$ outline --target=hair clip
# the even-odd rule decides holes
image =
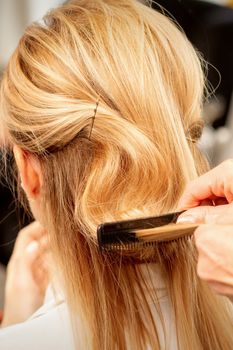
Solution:
[[[92,123],[90,132],[88,140],[89,139],[90,141],[92,133],[92,132],[94,125],[95,119],[97,112],[97,111],[99,104],[100,100],[100,96],[99,95],[97,102],[96,101],[96,106],[94,110],[94,114],[92,118]]]
[[[189,137],[186,137],[186,140],[192,143],[197,143],[197,140],[193,139]]]

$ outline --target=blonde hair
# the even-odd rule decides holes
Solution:
[[[196,253],[192,239],[181,240],[124,254],[101,254],[96,244],[96,227],[102,222],[158,214],[174,210],[186,183],[205,170],[206,166],[194,141],[200,136],[204,81],[200,60],[184,34],[165,16],[134,0],[74,0],[52,11],[45,17],[44,24],[36,23],[27,28],[5,72],[1,86],[1,116],[10,142],[33,154],[40,160],[43,174],[44,221],[50,235],[53,251],[62,273],[67,300],[70,308],[75,332],[79,329],[86,349],[143,349],[147,346],[153,349],[161,349],[167,337],[167,328],[159,305],[160,300],[156,292],[157,261],[161,267],[171,303],[171,317],[175,318],[179,349],[188,350],[231,350],[233,345],[232,322],[225,299],[216,296],[196,276]],[[156,322],[152,309],[152,304],[161,320]],[[94,118],[97,101],[98,107]]]

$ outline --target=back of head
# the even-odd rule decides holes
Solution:
[[[4,126],[10,142],[35,155],[40,161],[43,171],[43,223],[49,230],[54,253],[61,268],[67,296],[75,322],[77,313],[82,319],[88,348],[99,349],[125,349],[129,343],[132,349],[144,349],[146,343],[157,350],[160,341],[157,328],[140,280],[141,273],[139,259],[149,261],[159,260],[167,277],[177,328],[180,349],[231,349],[232,336],[225,322],[231,323],[226,310],[207,288],[198,281],[195,271],[196,253],[191,240],[175,242],[156,248],[149,248],[126,259],[122,256],[101,255],[96,245],[96,226],[102,222],[158,214],[176,209],[177,202],[186,183],[204,170],[205,165],[195,144],[201,133],[201,114],[204,80],[199,58],[185,36],[169,19],[134,0],[73,0],[46,15],[44,24],[33,24],[27,29],[10,61],[1,85],[1,112]]]

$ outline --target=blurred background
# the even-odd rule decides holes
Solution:
[[[233,0],[158,0],[152,6],[161,12],[160,4],[167,10],[168,14],[175,18],[191,41],[197,49],[209,63],[208,70],[208,79],[215,93],[206,99],[204,113],[206,125],[200,146],[204,151],[213,166],[228,158],[233,157],[233,41]],[[0,0],[0,75],[6,65],[9,58],[13,52],[26,26],[33,21],[40,20],[47,11],[63,2],[59,0]],[[15,200],[2,174],[0,189],[0,262],[2,266],[6,265],[11,254],[15,238],[20,227],[24,225],[30,221],[23,209],[15,205]],[[0,286],[3,285],[4,273],[4,267],[0,273]],[[0,289],[0,308],[2,298]]]

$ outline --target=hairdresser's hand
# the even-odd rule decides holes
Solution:
[[[195,232],[195,240],[198,251],[198,263],[197,270],[199,277],[207,282],[217,293],[226,295],[232,298],[233,296],[233,204],[224,205],[215,207],[198,207],[189,210],[179,218],[181,222],[191,222],[204,223]]]
[[[195,208],[190,209],[180,216],[179,221],[204,224],[199,226],[195,233],[195,240],[199,255],[198,264],[198,273],[201,278],[209,283],[212,288],[218,293],[230,296],[232,299],[233,293],[233,204],[218,205],[220,204],[231,203],[233,199],[233,161],[231,160],[223,163],[214,169],[189,184],[184,193],[179,204],[181,209]],[[209,206],[203,206],[203,204],[209,204]]]
[[[3,319],[1,327],[4,327],[25,321],[28,318],[43,304],[43,301],[48,282],[48,255],[47,242],[44,229],[36,221],[20,231],[20,232],[17,238],[12,256],[7,268],[7,275],[5,293],[5,301]]]
[[[233,201],[233,159],[230,159],[220,164],[220,165],[191,182],[186,188],[183,195],[180,200],[179,207],[182,209],[186,209],[194,207],[200,205],[204,204],[213,205],[213,204],[218,205],[230,203]]]

